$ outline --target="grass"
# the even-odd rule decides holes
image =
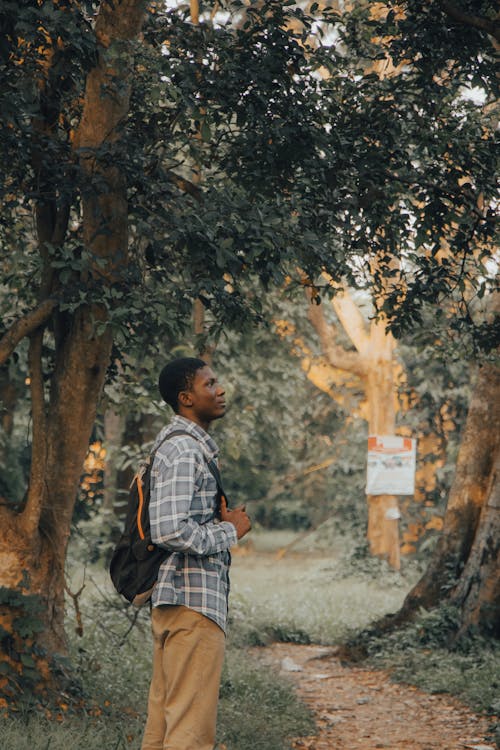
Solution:
[[[476,710],[500,715],[500,649],[488,644],[478,645],[467,655],[440,648],[431,650],[423,648],[410,654],[395,652],[391,655],[387,654],[371,661],[374,665],[391,671],[393,679],[413,684],[430,693],[448,693],[456,696]]]
[[[0,723],[0,729],[3,750],[73,750],[120,750],[124,748],[139,747],[138,743],[132,744],[134,740],[134,731],[137,736],[140,730],[137,724],[131,727],[129,720],[126,727],[121,728],[119,722],[115,721],[111,722],[107,716],[99,720],[91,720],[73,717],[65,719],[61,724],[36,715],[24,715],[13,719],[3,719]]]
[[[260,554],[238,554],[234,556],[232,570],[232,598],[231,617],[238,635],[253,644],[264,644],[272,639],[325,644],[336,643],[368,625],[373,620],[389,612],[396,612],[401,605],[407,592],[420,574],[413,564],[403,574],[394,572],[384,563],[346,555],[334,557],[329,550],[313,551],[298,547],[282,557],[277,549],[272,551],[268,532],[255,535],[254,547]],[[277,540],[282,543],[285,539],[282,533]]]
[[[246,644],[263,645],[273,640],[308,643],[336,644],[362,631],[380,616],[398,610],[407,593],[423,572],[415,562],[404,560],[401,574],[392,571],[383,563],[365,557],[348,544],[343,554],[333,545],[335,556],[316,546],[314,537],[305,539],[282,558],[278,555],[268,534],[255,534],[254,546],[260,555],[235,555],[232,574],[233,590],[232,606],[233,638],[240,646]],[[456,696],[475,710],[500,714],[500,644],[473,636],[454,645],[447,643],[448,626],[455,613],[443,610],[429,613],[422,612],[415,623],[390,635],[374,637],[368,645],[370,666],[388,670],[394,680],[412,684],[430,693],[444,692]],[[278,548],[289,544],[293,537],[282,532],[278,540]]]
[[[458,614],[450,606],[430,612],[422,611],[414,622],[390,635],[373,636],[367,643],[371,665],[388,670],[395,680],[412,684],[430,693],[448,693],[456,696],[475,710],[493,714],[500,714],[500,643],[477,636],[468,636],[456,642],[448,643],[449,626]]]
[[[288,745],[287,738],[309,734],[313,731],[314,725],[309,712],[291,691],[289,686],[263,668],[250,663],[244,651],[230,647],[227,655],[223,675],[219,708],[218,737],[220,743],[227,746],[229,750],[237,750],[245,748],[256,750],[281,750]]]
[[[296,538],[291,532],[251,533],[253,551],[235,553],[232,573],[231,622],[219,706],[218,741],[230,750],[286,750],[290,737],[310,734],[313,726],[309,712],[293,695],[290,686],[251,659],[245,647],[277,640],[334,644],[362,630],[380,615],[397,610],[421,571],[413,564],[405,562],[402,573],[395,573],[386,566],[359,553],[346,538],[320,546],[313,537],[306,537],[286,554],[276,554]],[[144,720],[150,674],[151,647],[148,610],[140,612],[132,628],[129,613],[112,594],[108,577],[102,566],[92,565],[81,601],[84,637],[74,635],[75,621],[69,604],[68,631],[71,636],[72,663],[76,666],[83,693],[92,712],[84,718],[62,712],[51,719],[25,712],[15,718],[0,719],[0,737],[6,750],[139,750]],[[500,712],[499,697],[500,648],[476,638],[449,650],[444,640],[446,613],[423,613],[419,622],[393,635],[369,641],[370,665],[389,670],[395,680],[409,682],[431,692],[451,692],[477,709]],[[73,591],[81,586],[81,563],[74,564]]]

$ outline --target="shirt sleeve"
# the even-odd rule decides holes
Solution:
[[[210,555],[228,549],[237,543],[237,534],[234,525],[228,522],[213,522],[199,523],[193,519],[190,512],[192,500],[196,490],[195,481],[199,459],[197,451],[185,451],[172,461],[167,462],[160,456],[156,457],[151,477],[152,481],[149,513],[150,517],[151,537],[154,544],[170,550],[204,556]]]

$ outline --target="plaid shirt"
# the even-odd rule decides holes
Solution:
[[[229,548],[238,542],[235,526],[228,522],[219,522],[215,517],[217,494],[217,484],[207,465],[207,461],[217,458],[218,448],[214,440],[200,427],[192,421],[178,415],[158,434],[154,447],[158,446],[151,473],[150,521],[152,542],[172,552],[160,567],[158,582],[152,594],[152,605],[183,605],[201,613],[214,621],[225,631],[226,627],[230,557]],[[193,436],[178,435],[160,444],[169,433],[181,430]]]

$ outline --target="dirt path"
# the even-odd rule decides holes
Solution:
[[[324,647],[287,644],[274,644],[268,648],[252,650],[258,659],[287,675],[295,682],[299,696],[313,710],[318,730],[317,736],[297,739],[292,745],[297,750],[495,750],[495,743],[487,740],[489,720],[473,713],[453,697],[442,695],[429,695],[413,687],[392,683],[386,673],[357,667],[343,666],[333,650]]]

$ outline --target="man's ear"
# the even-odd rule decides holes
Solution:
[[[189,407],[192,405],[192,401],[191,394],[187,391],[180,391],[178,395],[178,401],[181,406],[185,407]]]

